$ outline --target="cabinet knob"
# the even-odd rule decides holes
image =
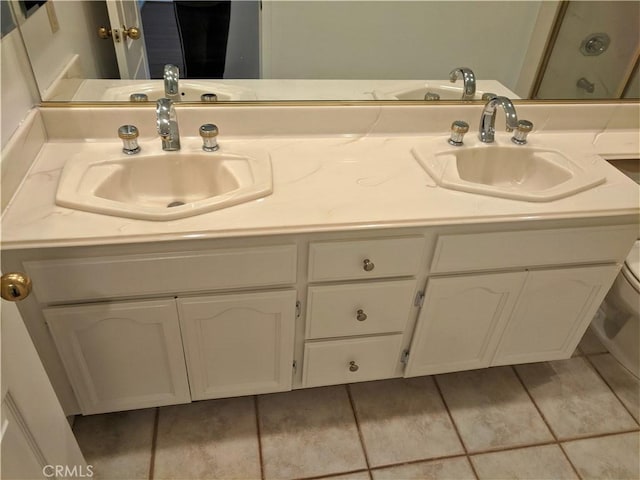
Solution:
[[[363,269],[368,272],[373,270],[375,268],[375,264],[369,259],[365,259],[363,262]]]
[[[355,361],[351,361],[349,365],[349,371],[354,372],[358,371],[359,370],[359,366],[357,365]]]
[[[365,321],[368,317],[366,313],[361,309],[360,309],[355,313],[357,313],[356,318],[359,321]]]
[[[30,294],[32,287],[31,279],[26,274],[20,273],[9,273],[1,276],[1,297],[6,300],[16,302],[24,299]]]

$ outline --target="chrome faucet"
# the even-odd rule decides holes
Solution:
[[[463,100],[472,100],[475,98],[476,86],[476,81],[475,76],[472,70],[466,67],[459,67],[452,70],[449,75],[450,81],[451,83],[455,83],[461,75],[463,79],[463,94],[461,98]]]
[[[165,98],[161,98],[157,100],[156,110],[157,118],[157,129],[162,141],[162,148],[166,151],[173,151],[180,150],[180,139],[176,111],[175,113],[174,103],[171,99]]]
[[[177,66],[170,64],[166,64],[164,67],[163,80],[164,78],[164,89],[165,97],[170,99],[174,101],[179,101],[180,99],[179,88],[178,84],[179,78],[179,70]]]
[[[479,137],[482,142],[487,143],[493,143],[495,135],[495,126],[496,110],[498,106],[502,107],[506,116],[506,131],[511,132],[518,127],[518,121],[514,105],[509,98],[502,96],[498,96],[488,100],[483,109],[479,127]]]

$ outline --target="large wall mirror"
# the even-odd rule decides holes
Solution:
[[[576,1],[528,0],[513,2],[498,1],[308,0],[224,0],[213,1],[151,0],[49,0],[26,17],[18,0],[11,0],[43,101],[51,102],[120,102],[152,100],[170,94],[181,100],[199,102],[298,100],[390,100],[442,101],[463,99],[468,68],[475,79],[475,93],[466,92],[466,100],[480,100],[484,94],[503,94],[512,98],[585,100],[639,98],[640,90],[638,75],[640,1]],[[177,69],[165,70],[165,65],[174,65]],[[172,91],[177,77],[178,92]]]

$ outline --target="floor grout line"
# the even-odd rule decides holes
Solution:
[[[351,408],[363,452],[367,469],[369,473],[370,478],[372,479],[371,469],[371,465],[369,459],[368,453],[367,451],[363,434],[361,430],[360,424],[350,386],[350,384],[346,384],[346,391]]]
[[[640,426],[640,421],[636,419],[629,408],[625,404],[615,390],[610,384],[604,376],[600,372],[592,361],[589,355],[585,355],[585,359],[587,362],[596,373],[600,377],[623,407],[629,414],[638,426]]]
[[[470,458],[468,449],[464,441],[447,403],[445,397],[437,380],[437,376],[433,375],[431,377],[434,384],[443,404],[457,436],[463,449],[465,455],[468,461],[472,471],[477,480],[479,478],[477,472]]]
[[[160,408],[156,406],[155,411],[154,422],[152,439],[151,448],[151,453],[149,469],[149,480],[153,480],[154,476],[155,464],[155,459],[157,444],[157,440],[159,421]]]
[[[261,436],[261,431],[260,427],[259,414],[258,395],[254,395],[254,408],[256,420],[256,431],[258,444],[258,448],[260,469],[261,480],[265,480],[264,466],[262,445]]]
[[[582,477],[578,471],[577,467],[573,463],[564,449],[561,444],[557,434],[552,428],[549,422],[536,402],[534,398],[514,365],[512,365],[511,368],[524,390],[528,396],[555,440],[555,442],[558,446],[574,472],[576,474],[577,478],[582,479]]]

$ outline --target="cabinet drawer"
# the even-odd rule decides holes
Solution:
[[[536,230],[506,232],[450,235],[443,235],[438,238],[431,268],[431,273],[459,272],[517,267],[604,262],[622,262],[638,235],[637,225],[611,227],[594,227],[570,229]]]
[[[181,252],[169,254],[142,254],[25,262],[24,267],[35,285],[34,292],[39,302],[44,303],[168,293],[172,294],[195,291],[288,284],[294,283],[296,279],[296,245],[291,245],[243,248],[193,252]]]
[[[397,332],[404,331],[413,302],[416,280],[406,280],[344,285],[310,286],[308,292],[306,339],[344,336]]]
[[[392,335],[306,343],[304,353],[303,385],[307,387],[364,381],[392,377],[400,360],[400,353],[402,341],[402,334]]]
[[[309,281],[320,281],[407,276],[415,275],[421,267],[425,241],[423,237],[402,237],[376,240],[337,242],[315,242],[310,244],[309,255]]]

